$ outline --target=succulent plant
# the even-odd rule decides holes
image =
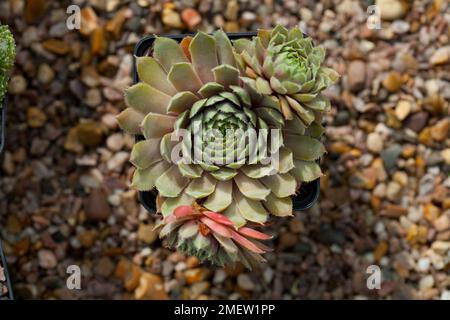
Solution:
[[[9,29],[6,25],[0,25],[0,107],[7,90],[7,85],[8,83],[10,70],[12,69],[14,63],[16,51],[15,50],[15,42],[12,34]]]
[[[195,203],[193,205],[181,206],[175,209],[173,213],[165,217],[156,228],[161,228],[160,235],[161,238],[166,238],[168,246],[175,248],[184,253],[198,257],[202,261],[206,260],[220,266],[229,265],[239,261],[250,269],[259,263],[266,260],[260,255],[271,250],[258,240],[268,240],[272,237],[248,227],[235,228],[234,223],[224,215],[210,211]]]
[[[272,30],[259,30],[258,35],[251,40],[247,39],[238,39],[235,43],[238,65],[244,75],[241,79],[258,92],[269,96],[274,99],[281,110],[285,119],[290,120],[299,117],[304,124],[308,126],[314,122],[319,126],[322,120],[321,114],[331,109],[329,101],[321,92],[338,80],[339,75],[332,69],[321,66],[325,56],[325,49],[313,45],[311,38],[304,37],[300,29],[296,27],[288,31],[285,27],[278,25]]]
[[[136,66],[140,82],[127,89],[125,93],[126,108],[117,118],[120,126],[129,133],[143,138],[133,146],[130,159],[135,168],[131,186],[140,191],[157,190],[158,212],[162,212],[161,235],[170,246],[221,265],[241,261],[249,267],[262,260],[261,254],[269,249],[263,245],[247,238],[267,239],[265,235],[248,228],[252,224],[264,225],[270,215],[281,217],[292,215],[293,206],[291,197],[297,193],[302,182],[309,182],[321,176],[321,171],[317,161],[326,150],[318,139],[324,131],[317,117],[313,123],[306,123],[301,116],[287,116],[278,94],[260,89],[258,80],[248,77],[250,70],[242,64],[249,59],[247,51],[235,51],[243,45],[235,42],[236,49],[222,30],[210,35],[200,32],[193,37],[185,37],[180,43],[168,38],[156,37],[150,56],[136,57]],[[308,71],[309,65],[306,61],[300,69],[315,81],[330,83],[329,77],[323,80],[323,70]],[[285,66],[290,73],[288,58],[277,61],[280,50],[271,52],[271,59],[276,62],[277,69]],[[309,95],[316,95],[310,100],[321,99],[321,86],[311,89]],[[249,46],[259,41],[257,36],[252,42],[244,42]]]

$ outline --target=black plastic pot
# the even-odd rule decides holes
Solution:
[[[10,280],[6,262],[6,258],[4,254],[1,242],[0,240],[0,258],[1,266],[2,266],[4,270],[4,274],[6,279],[6,285],[8,289],[8,294],[9,295],[5,296],[11,300],[13,300],[13,294],[11,282]],[[0,296],[0,300],[4,298]]]
[[[7,101],[5,97],[5,99],[2,103],[0,100],[0,155],[3,150],[5,139],[5,133],[6,119],[6,115]]]
[[[293,207],[295,211],[302,211],[311,208],[318,199],[320,194],[320,178],[309,183],[302,184],[300,191],[293,199]],[[155,36],[147,36],[135,45],[134,56],[136,57],[147,56],[151,55],[151,51]],[[139,192],[139,200],[146,210],[152,213],[156,211],[156,192],[153,191]],[[250,38],[256,35],[256,32],[244,32],[240,33],[226,33],[231,40],[236,40],[240,38]],[[164,37],[172,38],[177,41],[180,41],[189,34],[180,34],[178,35],[168,35]],[[139,83],[139,78],[136,69],[136,62],[133,65],[133,75],[134,83]],[[144,138],[138,135],[135,141],[139,141]]]

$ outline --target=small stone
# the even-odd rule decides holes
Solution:
[[[87,91],[85,101],[87,105],[91,107],[95,107],[101,104],[102,100],[101,90],[100,92],[100,90],[96,88],[92,88]]]
[[[9,82],[8,88],[8,92],[11,94],[18,95],[22,93],[26,90],[27,86],[27,83],[25,79],[22,75],[14,75],[16,76],[12,76]]]
[[[49,65],[45,64],[41,64],[38,69],[38,73],[37,77],[39,82],[43,84],[48,84],[54,79],[55,75],[54,71],[53,70]]]
[[[448,241],[434,241],[431,246],[431,247],[437,254],[444,255],[450,250],[450,242]]]
[[[450,165],[450,148],[446,148],[448,149],[445,149],[441,151],[441,155],[447,165]]]
[[[365,82],[366,66],[364,62],[360,60],[355,60],[350,63],[347,73],[349,88],[351,91],[356,92],[360,90],[364,87]]]
[[[430,64],[434,66],[436,66],[446,64],[450,62],[450,46],[446,46],[440,48],[434,52],[430,59]]]
[[[112,157],[112,158],[107,161],[107,169],[111,171],[115,171],[118,172],[122,171],[124,165],[129,159],[130,154],[128,152],[122,151],[117,153]]]
[[[405,15],[409,7],[408,2],[404,0],[377,0],[375,3],[378,7],[380,11],[381,17],[383,20],[390,21],[403,18]]]
[[[152,224],[140,224],[138,229],[137,236],[139,240],[147,244],[151,244],[156,240],[158,236],[158,232],[154,230],[154,225]]]
[[[430,128],[431,132],[431,137],[436,141],[443,141],[450,138],[449,137],[450,119],[443,119]]]
[[[237,20],[238,15],[239,11],[239,5],[237,1],[233,0],[232,1],[228,1],[227,6],[225,12],[225,16],[227,19],[232,21]]]
[[[201,281],[203,282],[199,282],[195,283],[190,287],[189,292],[189,298],[192,299],[196,299],[200,297],[205,291],[209,289],[210,285],[210,283],[206,281]]]
[[[403,34],[407,33],[410,29],[410,25],[409,22],[402,20],[396,20],[391,24],[391,28],[394,33],[399,34]]]
[[[201,23],[202,19],[200,14],[195,9],[191,8],[187,8],[182,11],[181,16],[181,17],[183,21],[188,27],[188,28],[192,30]]]
[[[77,128],[75,127],[70,129],[67,135],[65,140],[64,145],[65,150],[77,153],[79,153],[83,151],[83,146],[80,142],[78,138]]]
[[[434,285],[434,279],[432,275],[428,275],[420,279],[419,284],[419,288],[422,290],[428,289],[433,287]]]
[[[439,232],[444,231],[450,228],[450,219],[448,215],[444,213],[438,218],[434,221],[434,225],[435,229]]]
[[[401,121],[402,121],[410,114],[412,107],[410,102],[405,100],[400,100],[395,109],[395,114],[397,118]]]
[[[102,189],[98,188],[99,189],[93,189],[90,193],[84,204],[84,208],[85,214],[87,219],[93,221],[104,220],[108,219],[111,214],[111,209],[108,203],[106,195]]]
[[[31,24],[36,22],[38,21],[43,17],[47,10],[49,2],[46,0],[28,0],[27,2],[26,0],[26,5],[24,11],[24,18],[26,22]],[[15,2],[10,2],[13,3]]]
[[[402,186],[396,182],[394,181],[390,181],[387,187],[386,195],[389,200],[394,201],[398,200],[398,198],[402,190]]]
[[[224,28],[225,32],[229,32],[231,33],[235,32],[239,32],[240,29],[239,24],[235,21],[229,21],[225,23]]]
[[[433,223],[438,217],[440,214],[440,209],[434,205],[430,203],[429,203],[423,206],[423,213],[425,218],[429,221]]]
[[[380,135],[374,132],[372,132],[367,136],[367,140],[366,142],[368,150],[374,153],[380,153],[383,149],[383,140],[380,136]]]
[[[219,284],[224,282],[227,276],[226,272],[222,269],[218,269],[214,274],[213,281],[214,284]]]
[[[403,83],[402,77],[400,73],[396,71],[392,71],[385,77],[382,83],[383,85],[389,92],[394,93],[398,91],[401,87]]]
[[[446,290],[442,291],[440,298],[440,300],[450,300],[450,290]]]
[[[99,24],[99,20],[98,17],[95,12],[91,7],[86,7],[81,10],[80,15],[81,13],[81,26],[80,31],[82,34],[87,36],[91,34],[94,30],[98,28]]]
[[[255,284],[252,280],[249,275],[245,274],[240,274],[237,279],[238,286],[244,290],[249,291],[253,291],[255,288]]]
[[[50,39],[45,41],[44,41],[42,45],[45,49],[53,53],[60,55],[64,55],[68,53],[70,49],[68,45],[68,44],[61,40],[57,39]]]
[[[402,187],[406,187],[408,184],[408,176],[406,172],[402,171],[396,171],[393,176],[393,180],[400,184]]]
[[[164,8],[164,9],[162,13],[162,20],[165,25],[172,28],[179,29],[183,28],[183,22],[182,22],[179,14],[175,11],[170,8]]]
[[[417,268],[419,272],[423,272],[425,273],[429,271],[430,266],[431,262],[429,258],[425,257],[421,258],[420,258],[417,264]]]
[[[115,266],[109,257],[101,257],[97,262],[94,268],[94,273],[102,277],[107,278],[114,272]]]
[[[427,112],[417,112],[408,117],[405,122],[405,126],[410,129],[417,133],[419,133],[426,126],[428,119],[429,116]]]
[[[95,121],[90,120],[80,123],[76,126],[76,130],[78,138],[81,144],[85,146],[92,147],[98,146],[101,142],[103,137],[103,129],[101,125]]]
[[[104,53],[108,45],[105,34],[105,31],[103,27],[97,27],[92,33],[90,37],[90,41],[91,53],[93,56],[100,55]]]
[[[27,109],[27,123],[29,127],[34,128],[40,128],[46,123],[47,119],[47,117],[45,113],[40,110],[42,109],[35,107],[31,107]]]
[[[184,277],[186,281],[187,284],[192,284],[204,280],[206,276],[205,270],[202,268],[195,268],[193,269],[189,269],[184,272]]]
[[[389,246],[387,242],[385,241],[383,241],[379,243],[374,252],[374,255],[375,261],[379,262],[380,261],[382,257],[384,257],[387,252],[388,252]]]
[[[112,130],[116,129],[118,125],[115,115],[109,113],[102,116],[101,121],[108,129],[112,129]]]
[[[121,150],[124,147],[125,141],[124,137],[122,133],[117,133],[113,134],[107,138],[106,143],[107,147],[112,151],[117,152]]]
[[[44,268],[45,269],[52,269],[56,267],[57,265],[57,261],[56,257],[52,251],[46,249],[42,249],[38,251],[38,259],[40,267]]]
[[[149,273],[145,272],[140,276],[139,280],[139,284],[134,293],[134,297],[138,300],[167,300],[168,298],[167,294],[164,289],[164,285],[162,280],[159,276]]]

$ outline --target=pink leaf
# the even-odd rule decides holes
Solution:
[[[216,222],[205,216],[206,217],[201,218],[201,222],[208,226],[212,232],[224,237],[228,238],[232,238],[231,237],[230,229]]]
[[[178,218],[186,217],[187,216],[192,215],[195,213],[194,210],[191,206],[183,205],[185,206],[180,206],[175,209],[173,213],[174,216]]]
[[[264,240],[268,240],[272,238],[272,236],[270,236],[261,232],[255,230],[247,227],[243,227],[238,230],[238,231],[240,234],[254,239]]]
[[[224,215],[214,212],[208,211],[204,211],[203,214],[205,215],[216,222],[229,226],[233,226],[233,222],[227,217]]]
[[[232,230],[231,229],[232,239],[245,248],[255,253],[264,253],[265,251],[260,248],[252,242],[244,237],[238,233]]]

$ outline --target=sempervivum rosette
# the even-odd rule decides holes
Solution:
[[[174,210],[174,212],[163,219],[159,226],[161,228],[160,237],[167,237],[168,246],[175,248],[187,254],[196,256],[202,261],[206,260],[220,266],[232,264],[236,261],[241,261],[246,267],[251,268],[265,259],[260,255],[270,250],[258,240],[269,240],[271,237],[263,233],[247,227],[236,228],[233,222],[225,216],[216,212],[212,212],[196,204],[189,206],[181,206]]]
[[[152,50],[152,57],[137,57],[137,71],[141,82],[126,90],[125,100],[128,107],[118,117],[119,124],[127,132],[145,138],[133,147],[131,161],[136,168],[131,186],[141,191],[157,190],[158,211],[163,215],[160,234],[171,247],[221,265],[240,261],[249,267],[262,260],[261,254],[269,249],[257,240],[269,239],[266,235],[248,228],[248,224],[264,225],[270,215],[281,217],[292,215],[293,206],[291,197],[297,193],[302,182],[314,180],[322,174],[316,162],[326,150],[318,139],[324,130],[319,124],[312,125],[299,116],[287,116],[279,96],[260,88],[260,81],[248,77],[248,68],[244,68],[240,57],[224,32],[219,30],[213,36],[200,32],[194,38],[186,37],[179,43],[171,39],[160,37],[156,38]],[[309,94],[317,94],[310,100],[320,99],[320,88]],[[317,71],[314,76],[316,80],[320,78],[321,71]],[[248,60],[247,54],[242,51],[243,59]],[[277,60],[275,52],[272,59]]]
[[[243,80],[260,93],[271,96],[279,106],[285,118],[290,121],[298,116],[307,127],[313,123],[320,125],[322,119],[321,114],[330,109],[330,104],[327,98],[320,93],[334,83],[340,77],[334,70],[321,66],[325,56],[324,48],[314,47],[311,38],[305,38],[298,27],[289,30],[279,25],[272,30],[259,30],[258,35],[252,41],[247,39],[239,39],[235,43],[239,65],[244,75]]]

